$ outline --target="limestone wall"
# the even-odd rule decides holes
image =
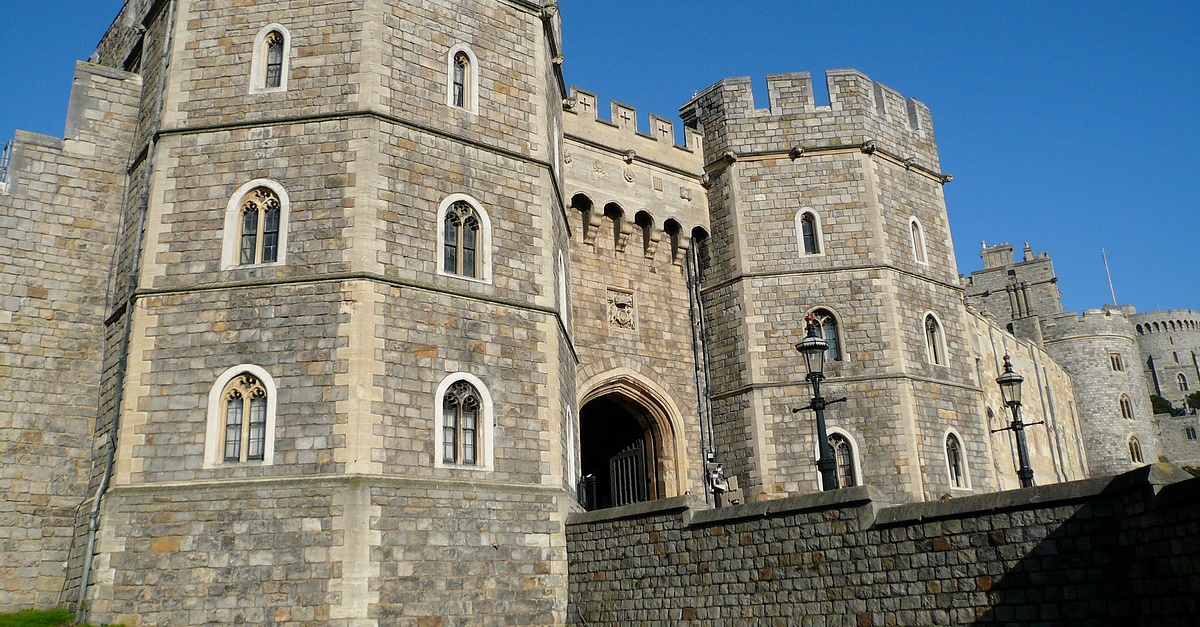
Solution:
[[[647,135],[637,131],[636,110],[612,103],[612,122],[598,118],[596,96],[575,88],[571,105],[564,112],[563,181],[569,203],[571,234],[569,293],[572,326],[579,358],[578,393],[583,400],[618,378],[648,396],[664,395],[665,432],[671,440],[668,461],[673,475],[666,496],[704,493],[701,410],[697,386],[697,364],[694,337],[699,312],[691,310],[690,291],[697,283],[695,256],[704,254],[709,226],[707,199],[699,182],[701,168],[696,135],[690,133],[688,146],[675,146],[672,124],[653,115],[650,122],[659,127]],[[625,398],[647,420],[645,399]],[[628,303],[628,318],[617,319],[616,300]],[[592,424],[581,426],[581,432],[606,429],[594,415]],[[581,455],[588,456],[592,448],[587,440],[581,442]]]
[[[1038,623],[1190,625],[1198,607],[1200,548],[1193,531],[1200,517],[1200,481],[1172,467],[1148,467],[1117,477],[888,508],[870,489],[862,487],[712,511],[685,499],[572,516],[567,525],[570,572],[569,625],[669,625],[806,624],[847,625],[1020,624]]]
[[[65,573],[62,565],[69,560],[77,517],[88,495],[88,478],[92,468],[90,435],[95,425],[103,354],[107,275],[120,222],[119,206],[126,189],[125,167],[130,149],[128,141],[142,84],[135,75],[81,62],[76,70],[64,139],[17,132],[6,184],[0,191],[0,238],[0,331],[7,347],[0,356],[0,480],[0,586],[0,611],[60,605]]]
[[[1141,464],[1132,458],[1129,441],[1136,437],[1141,449],[1141,459],[1146,463],[1157,461],[1159,456],[1146,376],[1131,362],[1139,356],[1134,328],[1125,312],[1110,307],[1100,310],[1087,310],[1081,315],[1065,313],[1043,321],[1046,350],[1072,377],[1091,472],[1097,474],[1113,474]],[[1121,400],[1124,396],[1132,409],[1128,418],[1122,411]],[[1114,367],[1113,356],[1120,356],[1121,369]]]
[[[1039,485],[1084,479],[1089,476],[1083,431],[1072,378],[1038,343],[1013,336],[988,316],[972,315],[972,340],[983,397],[982,405],[976,410],[984,415],[989,431],[1011,426],[1012,414],[1006,406],[996,380],[1003,371],[1003,357],[1009,354],[1014,372],[1024,377],[1021,413],[1023,422],[1030,425],[1025,431],[1035,483]],[[994,460],[998,486],[1002,489],[1019,488],[1016,440],[1011,430],[991,433],[988,441]]]
[[[513,489],[469,482],[430,483],[378,477],[351,479],[327,477],[262,481],[234,486],[227,483],[191,482],[113,489],[105,505],[106,528],[101,532],[91,621],[132,625],[207,624],[310,625],[461,625],[483,623],[561,624],[565,574],[561,523],[554,521],[560,503],[557,491]]]
[[[560,622],[565,598],[561,520],[572,445],[575,363],[566,300],[558,289],[570,269],[569,234],[555,156],[561,101],[546,15],[526,2],[424,3],[298,2],[275,4],[198,0],[128,4],[96,54],[107,64],[122,64],[142,36],[144,94],[138,127],[127,131],[137,146],[113,282],[120,290],[107,316],[105,374],[96,449],[101,460],[110,426],[119,423],[120,438],[111,496],[105,507],[90,605],[98,617],[146,615],[151,622],[169,623],[189,594],[213,598],[186,621],[349,624],[460,620],[476,612],[536,623]],[[227,463],[214,457],[213,387],[221,374],[245,365],[262,369],[274,382],[273,454],[263,462]],[[477,468],[441,463],[438,385],[453,373],[474,376],[488,393]],[[238,189],[254,181],[286,194],[286,228],[278,263],[239,264],[228,255],[237,234]],[[478,277],[453,276],[443,270],[438,212],[456,193],[471,197],[485,216]],[[255,34],[276,23],[290,35],[286,90],[251,90]],[[467,42],[478,60],[477,107],[450,107],[446,95],[450,45]],[[502,578],[514,587],[475,585],[479,602],[443,608],[436,590],[461,589],[454,577]],[[180,596],[145,605],[138,577],[179,584]],[[243,535],[248,562],[223,562],[229,548],[203,539]],[[313,552],[300,550],[296,523],[313,518],[299,533],[314,532]],[[245,510],[245,525],[224,526],[228,508]],[[388,484],[372,496],[347,476]],[[262,599],[277,599],[281,613],[263,613]],[[252,579],[242,591],[227,586],[235,575]],[[422,484],[413,490],[393,489],[399,477]],[[275,585],[282,571],[304,585]],[[480,516],[470,525],[457,511],[469,509]],[[414,529],[446,531],[417,539]],[[293,486],[314,481],[311,492]]]
[[[829,71],[831,105],[814,106],[807,74],[769,76],[770,109],[754,109],[747,79],[727,79],[700,93],[682,108],[685,123],[701,132],[713,237],[713,270],[702,288],[710,343],[715,425],[729,439],[717,441],[734,460],[729,470],[747,476],[750,495],[771,497],[817,489],[811,460],[815,451],[811,412],[791,413],[806,405],[811,394],[795,344],[805,336],[805,316],[819,308],[837,321],[840,356],[827,365],[825,396],[850,400],[827,411],[827,420],[856,446],[856,481],[870,481],[896,498],[934,499],[949,489],[944,447],[947,428],[969,441],[968,464],[979,471],[971,489],[988,490],[993,483],[986,428],[975,408],[981,404],[945,204],[928,110],[852,70]],[[810,212],[817,245],[804,249],[802,221]],[[938,321],[936,351],[930,351],[926,330],[927,315]]]

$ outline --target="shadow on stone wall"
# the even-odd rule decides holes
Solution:
[[[1009,534],[1021,534],[1027,542],[1048,531],[1017,563],[997,578],[979,582],[987,592],[990,607],[975,624],[1154,625],[1196,625],[1200,620],[1200,558],[1197,554],[1198,535],[1197,510],[1200,505],[1200,479],[1167,485],[1154,494],[1155,470],[1151,467],[1115,478],[1096,500],[1084,503],[1072,516],[1060,523],[1035,511],[1027,527],[988,532],[988,545],[977,550],[985,555],[1002,554],[1011,547]],[[1149,483],[1141,481],[1143,473],[1151,475]]]
[[[567,526],[570,578],[568,623],[582,625],[675,624],[738,624],[854,626],[962,624],[1193,625],[1200,606],[1200,480],[1160,463],[1117,476],[931,503],[883,506],[872,489],[860,487],[714,510],[689,496],[571,516]]]

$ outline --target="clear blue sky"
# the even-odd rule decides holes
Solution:
[[[726,76],[752,76],[760,93],[768,73],[852,67],[932,107],[944,170],[956,176],[945,188],[960,271],[979,269],[979,242],[1029,244],[1053,257],[1068,310],[1081,310],[1112,302],[1099,250],[1107,248],[1118,300],[1145,310],[1200,307],[1200,160],[1193,155],[1200,142],[1200,2],[840,2],[677,0],[564,0],[563,7],[567,82],[638,108],[644,129],[648,112],[671,118],[693,93]],[[0,140],[18,128],[60,136],[74,58],[85,59],[122,4],[121,0],[0,0]]]

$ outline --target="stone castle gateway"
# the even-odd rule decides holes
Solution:
[[[372,625],[578,622],[588,600],[568,596],[581,569],[567,540],[608,531],[578,527],[645,507],[713,504],[713,468],[736,479],[747,508],[769,508],[819,491],[811,423],[791,412],[809,396],[795,347],[813,315],[830,343],[828,385],[850,399],[830,413],[831,438],[852,506],[980,498],[1018,486],[1007,420],[995,380],[1005,354],[1026,377],[1025,412],[1037,481],[1051,485],[1113,475],[1154,462],[1200,460],[1196,416],[1154,417],[1152,391],[1178,404],[1200,385],[1200,312],[1106,309],[1064,314],[1049,256],[985,246],[985,268],[967,280],[958,274],[942,187],[945,183],[928,108],[852,69],[826,72],[830,103],[816,103],[808,73],[770,76],[768,109],[755,109],[749,79],[724,79],[682,105],[682,146],[673,121],[653,115],[641,129],[636,110],[566,86],[558,5],[526,0],[311,0],[287,3],[219,0],[129,0],[89,61],[78,64],[64,138],[17,133],[0,180],[5,276],[0,326],[8,336],[1,389],[0,610],[57,605],[85,606],[91,620],[150,625],[223,623]]]

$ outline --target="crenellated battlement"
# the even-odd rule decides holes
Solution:
[[[1065,312],[1054,316],[1046,321],[1044,329],[1045,336],[1048,341],[1059,339],[1072,339],[1081,336],[1095,336],[1099,335],[1118,336],[1133,340],[1135,334],[1133,325],[1127,314],[1119,308],[1107,307],[1096,309],[1089,309],[1079,314],[1075,312]]]
[[[756,108],[750,77],[726,78],[700,92],[681,108],[681,114],[687,126],[703,131],[711,154],[720,154],[728,149],[737,153],[785,149],[785,145],[763,144],[771,140],[792,142],[799,148],[860,145],[870,141],[878,142],[879,148],[934,169],[938,166],[931,111],[925,104],[871,79],[861,72],[851,69],[832,69],[825,72],[830,104],[817,104],[814,96],[812,78],[809,72],[774,74],[767,77],[769,107],[765,109]],[[751,129],[742,125],[750,123],[770,123],[783,132],[766,135],[750,133]]]
[[[811,113],[835,112],[874,118],[913,132],[924,132],[932,129],[932,116],[928,107],[917,99],[906,98],[899,92],[881,83],[876,82],[855,69],[831,69],[825,73],[830,102],[826,105],[818,105],[815,100],[811,74],[807,72],[773,74],[767,76],[769,109],[756,109],[750,77],[737,77],[724,79],[696,96],[692,101],[701,100],[712,92],[719,92],[726,102],[724,110],[731,118],[740,111],[744,117],[760,117],[765,113],[772,115],[789,115]]]
[[[1132,321],[1144,334],[1165,333],[1200,333],[1200,311],[1188,309],[1170,309],[1138,313],[1130,311]]]
[[[673,121],[653,114],[649,115],[650,132],[642,132],[638,127],[638,113],[634,107],[615,101],[609,103],[610,119],[603,119],[600,115],[600,106],[596,94],[572,87],[571,96],[564,108],[564,132],[573,138],[600,145],[631,157],[698,174],[701,166],[702,142],[700,133],[691,128],[684,128],[684,145],[677,144],[675,125]]]

